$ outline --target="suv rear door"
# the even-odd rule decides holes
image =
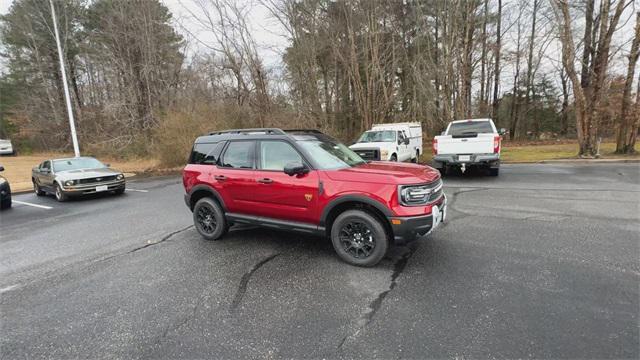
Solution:
[[[253,194],[255,201],[259,203],[255,209],[262,216],[275,219],[308,223],[312,223],[317,219],[316,212],[319,179],[316,171],[312,170],[304,175],[290,176],[283,172],[285,165],[291,162],[306,162],[302,155],[289,142],[282,140],[262,140],[258,142],[256,180],[258,185]]]
[[[255,180],[255,146],[256,142],[252,140],[245,140],[233,141],[228,142],[222,155],[219,161],[219,165],[213,172],[213,181],[215,181],[215,187],[219,192],[222,197],[229,212],[243,214],[255,214],[256,203],[253,196],[258,184]]]

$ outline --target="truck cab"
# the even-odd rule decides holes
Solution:
[[[401,162],[406,161],[417,162],[422,151],[422,129],[420,123],[400,123],[378,124],[373,126],[371,130],[365,131],[360,137],[356,143],[349,147],[365,160],[382,161],[388,161]]]

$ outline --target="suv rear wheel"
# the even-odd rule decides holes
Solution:
[[[339,215],[335,220],[331,229],[331,237],[334,248],[338,255],[345,261],[351,264],[359,266],[374,266],[383,258],[387,251],[389,244],[388,237],[382,223],[375,217],[361,210],[348,210]]]
[[[201,198],[203,199],[198,200],[193,209],[193,217],[195,226],[200,235],[207,240],[216,240],[222,237],[228,230],[228,225],[223,211],[219,204],[214,199],[207,197]]]

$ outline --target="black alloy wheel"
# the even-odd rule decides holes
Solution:
[[[389,246],[389,235],[386,231],[381,219],[365,210],[353,209],[344,212],[337,216],[331,227],[331,238],[334,249],[341,259],[353,265],[362,266],[374,266],[383,258],[386,253]]]
[[[197,221],[199,226],[205,233],[210,234],[214,233],[216,229],[217,223],[213,209],[207,204],[200,207],[199,208],[196,214]]]
[[[198,200],[193,209],[194,225],[201,236],[207,240],[216,240],[223,236],[228,231],[228,225],[223,211],[219,204],[214,199],[207,197]]]
[[[375,248],[375,239],[370,228],[364,222],[357,220],[353,220],[344,224],[340,230],[339,236],[340,242],[345,252],[357,259],[363,259],[369,257]]]

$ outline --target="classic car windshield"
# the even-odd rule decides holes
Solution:
[[[88,169],[105,168],[106,166],[95,158],[82,157],[78,158],[73,158],[57,160],[53,160],[53,168],[55,172],[64,171],[82,169]]]

